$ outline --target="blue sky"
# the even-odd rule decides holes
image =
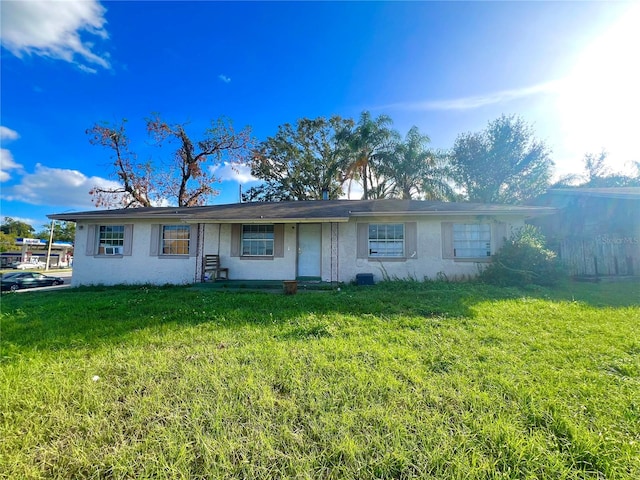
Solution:
[[[189,122],[187,130],[196,139],[213,119],[227,115],[238,128],[249,124],[258,140],[274,134],[280,124],[301,118],[333,115],[356,118],[364,110],[391,116],[403,136],[413,124],[431,137],[433,147],[450,148],[459,133],[480,130],[502,113],[521,115],[552,150],[557,174],[580,173],[583,154],[607,149],[613,169],[623,169],[638,158],[637,147],[640,71],[636,49],[640,42],[640,8],[637,3],[585,2],[445,2],[304,3],[234,2],[106,2],[69,0],[64,2],[1,2],[2,39],[0,137],[2,142],[1,215],[20,219],[40,228],[49,213],[92,209],[90,188],[111,183],[108,152],[90,145],[85,130],[98,121],[116,122],[126,117],[134,151],[168,161],[171,152],[150,151],[142,120],[152,112],[159,112],[165,120],[176,123]],[[223,180],[215,204],[238,201],[238,180],[247,188],[253,185],[248,171],[235,172],[224,165],[216,171]]]

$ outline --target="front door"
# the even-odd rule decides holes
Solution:
[[[315,277],[319,278],[321,275],[321,238],[322,228],[321,224],[299,224],[298,229],[298,277]]]

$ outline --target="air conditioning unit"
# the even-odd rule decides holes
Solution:
[[[107,255],[121,255],[122,253],[122,247],[118,246],[105,246],[104,249],[104,254]]]

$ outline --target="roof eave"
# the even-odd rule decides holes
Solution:
[[[352,217],[369,217],[392,216],[416,216],[420,217],[425,216],[465,216],[488,215],[517,216],[523,216],[528,217],[532,216],[549,215],[558,211],[558,209],[553,207],[542,207],[540,208],[534,208],[523,210],[476,210],[454,211],[447,210],[425,211],[403,212],[350,212]]]
[[[254,223],[332,223],[345,223],[349,221],[349,217],[332,217],[320,218],[306,217],[284,218],[253,217],[249,218],[220,219],[210,218],[184,218],[183,220],[187,223],[202,223],[225,224],[234,224],[241,223],[245,224]]]
[[[136,214],[126,215],[115,215],[93,214],[78,215],[70,214],[50,214],[46,217],[52,220],[54,220],[77,222],[83,220],[108,220],[112,219],[116,220],[125,219],[129,219],[152,220],[161,218],[174,219],[182,219],[186,216],[182,214],[177,214],[167,214],[145,215]]]
[[[201,213],[196,215],[185,212],[172,211],[139,213],[134,210],[130,213],[115,213],[111,214],[107,211],[102,211],[77,214],[72,213],[52,214],[47,215],[48,219],[75,222],[86,221],[152,220],[156,221],[164,219],[174,221],[182,221],[189,224],[202,223],[230,224],[237,223],[347,223],[351,217],[360,218],[381,217],[385,216],[396,217],[427,217],[446,216],[451,217],[489,215],[493,216],[498,215],[503,216],[528,217],[548,215],[555,213],[558,209],[553,207],[519,207],[514,208],[484,208],[452,211],[448,209],[440,210],[406,211],[349,211],[347,215],[315,217],[304,216],[298,217],[284,217],[258,216],[230,218],[215,218],[215,214],[207,217]]]

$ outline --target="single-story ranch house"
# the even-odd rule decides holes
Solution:
[[[288,280],[299,279],[329,282],[351,282],[360,274],[373,274],[376,281],[386,278],[432,279],[444,275],[451,279],[476,275],[482,265],[489,261],[513,229],[524,225],[525,219],[554,212],[553,208],[541,207],[403,200],[320,200],[288,202],[260,202],[194,207],[159,207],[78,212],[48,215],[50,219],[77,222],[76,232],[73,285],[112,284],[188,284],[205,281],[204,259],[215,254],[231,280]]]

